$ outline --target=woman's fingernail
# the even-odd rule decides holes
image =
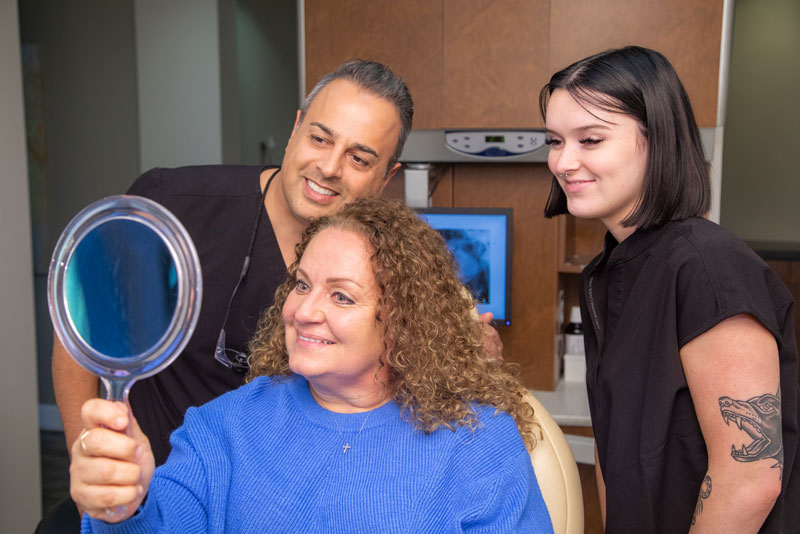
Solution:
[[[143,493],[144,490],[142,485],[138,485],[137,488],[137,497],[140,497]]]
[[[135,458],[138,459],[141,457],[143,451],[141,446],[137,446],[136,450],[135,451]]]
[[[125,426],[126,418],[122,416],[118,416],[115,421],[115,425],[118,427],[122,427]]]

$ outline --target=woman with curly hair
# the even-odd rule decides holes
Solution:
[[[553,532],[527,451],[535,445],[532,408],[522,399],[525,392],[511,365],[483,354],[481,325],[474,320],[472,300],[459,283],[453,261],[441,236],[400,203],[367,198],[350,205],[338,214],[311,222],[296,249],[297,258],[251,343],[249,384],[187,413],[183,426],[172,434],[172,456],[153,474],[151,453],[134,421],[129,437],[114,431],[127,425],[126,408],[97,399],[84,406],[85,424],[97,434],[73,459],[73,496],[95,519],[84,519],[84,530],[166,531],[363,532]],[[120,513],[109,514],[106,507],[127,505]],[[95,473],[108,473],[112,464],[115,472],[107,481]]]

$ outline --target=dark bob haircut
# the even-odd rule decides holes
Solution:
[[[660,225],[670,221],[705,215],[710,207],[710,184],[700,136],[688,96],[673,67],[663,55],[653,50],[636,46],[629,46],[600,53],[581,60],[556,73],[542,89],[539,98],[540,110],[544,119],[550,95],[557,89],[564,89],[580,104],[630,116],[638,122],[647,143],[647,161],[642,193],[633,211],[622,221],[622,225],[643,228]],[[545,209],[546,218],[568,213],[566,196],[554,176],[549,197]]]

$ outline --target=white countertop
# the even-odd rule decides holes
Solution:
[[[557,384],[555,391],[530,390],[532,394],[536,397],[560,426],[580,426],[591,427],[591,421],[585,382],[570,382],[562,380]],[[566,434],[566,438],[578,463],[594,464],[594,439],[589,437]]]
[[[532,394],[540,401],[559,425],[566,426],[591,426],[590,414],[585,382],[571,382],[560,380],[554,391],[531,390]]]

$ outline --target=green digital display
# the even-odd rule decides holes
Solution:
[[[485,136],[485,142],[490,143],[504,143],[505,140],[504,136],[498,135],[489,135]]]

